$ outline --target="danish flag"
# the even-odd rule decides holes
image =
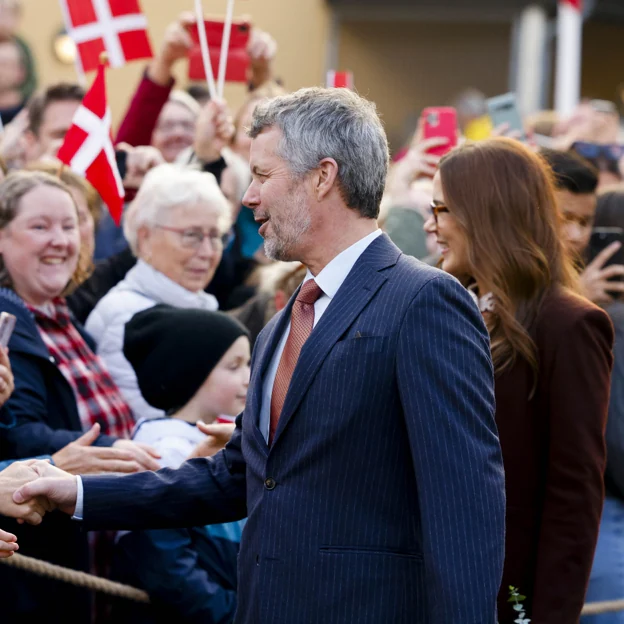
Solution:
[[[73,122],[57,155],[58,159],[70,167],[72,171],[86,178],[100,194],[116,224],[119,225],[123,208],[124,189],[117,165],[111,134],[111,113],[106,101],[105,66],[101,63],[92,86],[85,96],[81,105],[74,115]]]
[[[83,71],[89,71],[98,67],[100,54],[106,51],[111,67],[121,67],[128,61],[153,57],[147,30],[147,20],[140,7],[138,0],[60,0],[67,32],[76,44]]]

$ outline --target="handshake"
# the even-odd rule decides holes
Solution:
[[[72,515],[75,510],[77,491],[77,477],[51,465],[47,460],[33,460],[15,462],[0,473],[0,515],[15,518],[19,523],[40,524],[45,514],[56,509]],[[0,558],[10,557],[18,548],[15,536],[0,529]]]

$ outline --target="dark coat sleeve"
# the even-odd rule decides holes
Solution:
[[[128,530],[170,528],[180,528],[230,522],[243,519],[247,516],[246,503],[246,470],[241,445],[242,433],[241,426],[242,416],[238,416],[235,433],[225,449],[210,459],[196,459],[185,462],[178,470],[166,468],[156,472],[146,472],[121,477],[93,476],[82,477],[84,497],[83,522],[88,529],[124,529]]]
[[[15,381],[15,390],[3,408],[2,417],[14,425],[2,429],[2,443],[1,456],[8,458],[28,458],[40,455],[52,455],[82,435],[83,431],[60,428],[53,428],[50,424],[52,418],[62,423],[68,419],[67,413],[49,415],[50,403],[48,399],[45,378],[38,358],[12,350],[9,355]],[[117,440],[109,436],[101,436],[95,442],[95,446],[110,446]],[[55,409],[69,411],[59,403]]]
[[[400,331],[397,352],[398,388],[404,411],[416,478],[421,519],[425,575],[431,607],[430,621],[438,623],[494,624],[496,620],[496,601],[503,570],[505,527],[505,487],[502,455],[495,420],[494,379],[487,331],[477,308],[464,288],[452,278],[436,278],[427,284],[411,304]]]
[[[140,586],[148,592],[153,604],[153,608],[158,609],[160,605],[175,614],[177,621],[187,624],[232,624],[236,607],[236,589],[223,587],[199,564],[197,552],[188,529],[169,529],[164,530],[135,531],[123,536],[120,540],[117,548],[123,550],[125,559],[132,562],[133,573],[137,575]]]
[[[545,485],[545,498],[539,542],[531,620],[535,624],[571,624],[578,621],[585,595],[597,540],[604,495],[604,473],[606,460],[605,433],[612,361],[613,328],[607,314],[597,308],[592,308],[580,315],[559,341],[552,361],[542,374],[547,375],[549,423],[548,471]]]

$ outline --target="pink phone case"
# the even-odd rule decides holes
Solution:
[[[458,141],[457,118],[456,110],[451,107],[431,107],[423,110],[422,117],[424,122],[423,127],[423,138],[426,139],[437,137],[444,137],[448,139],[448,144],[434,148],[427,152],[433,155],[442,156],[457,146]]]

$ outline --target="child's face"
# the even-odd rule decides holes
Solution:
[[[215,416],[222,415],[236,416],[244,410],[250,375],[250,344],[247,336],[240,336],[232,345],[218,363],[199,390],[195,398],[201,408]]]

